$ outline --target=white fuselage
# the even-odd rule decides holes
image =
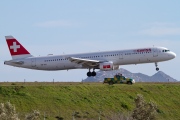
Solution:
[[[5,61],[4,65],[5,64],[13,66],[26,68],[40,70],[61,70],[76,69],[80,69],[89,68],[84,66],[83,66],[80,64],[75,63],[70,61],[69,58],[69,57],[73,57],[78,58],[92,60],[109,61],[113,62],[113,65],[125,65],[132,64],[151,63],[155,63],[169,60],[175,58],[176,54],[170,51],[166,48],[162,47],[151,47],[149,48],[142,48],[136,49],[122,50],[110,51],[102,52],[86,53],[78,54],[58,55],[54,56],[54,55],[39,57],[29,57],[21,59],[16,59],[8,61]],[[21,63],[23,64],[18,64]]]

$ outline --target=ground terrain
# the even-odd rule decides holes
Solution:
[[[79,118],[76,118],[76,120],[89,119],[96,120],[100,117],[104,120],[106,120],[105,116],[112,114],[121,113],[129,114],[133,110],[135,106],[134,100],[138,94],[142,94],[147,102],[154,101],[158,106],[158,111],[157,116],[159,120],[180,120],[180,83],[138,83],[131,85],[121,84],[111,85],[100,83],[60,83],[62,82],[54,83],[37,82],[27,83],[0,83],[0,103],[9,101],[15,106],[20,118],[23,119],[25,115],[33,110],[39,110],[41,113],[41,119],[43,119],[43,116],[46,116],[46,120],[55,120],[55,117],[62,117],[66,120],[72,119],[72,114],[75,112],[79,112]]]

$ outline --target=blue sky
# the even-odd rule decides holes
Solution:
[[[26,78],[26,81],[51,81],[55,78],[55,81],[80,81],[86,78],[86,74],[87,70],[80,70],[58,71],[50,72],[24,69],[4,65],[2,61],[11,59],[5,40],[4,36],[8,35],[12,35],[20,41],[28,50],[33,56],[41,56],[49,54],[65,54],[74,53],[91,52],[122,49],[156,46],[163,46],[168,48],[177,54],[177,57],[173,60],[165,62],[159,63],[160,70],[173,77],[176,79],[180,80],[179,68],[180,54],[179,46],[180,44],[180,13],[179,15],[180,7],[180,0],[175,0],[171,1],[167,0],[154,0],[148,1],[136,0],[129,0],[125,1],[121,0],[116,0],[112,1],[106,0],[91,1],[79,0],[53,0],[25,1],[21,0],[15,1],[5,0],[7,1],[1,1],[0,8],[0,65],[1,81],[22,81]],[[148,75],[152,75],[156,73],[154,63],[150,64],[134,65],[120,66],[134,73],[140,72]]]

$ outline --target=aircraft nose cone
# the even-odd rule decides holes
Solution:
[[[173,55],[174,59],[176,56],[176,54],[174,52]]]
[[[176,56],[176,55],[173,51],[171,54],[172,58],[175,58]]]

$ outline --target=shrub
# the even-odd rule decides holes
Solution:
[[[55,118],[58,120],[64,120],[64,118],[62,117],[56,116]]]
[[[2,103],[0,105],[0,120],[20,120],[18,117],[17,112],[16,114],[15,106],[14,106],[9,102],[4,103],[6,104]]]
[[[126,115],[122,113],[117,113],[119,114],[113,114],[107,117],[107,120],[133,120],[131,116],[130,115]]]
[[[138,94],[136,99],[135,100],[136,107],[133,112],[132,114],[132,118],[135,120],[155,120],[156,118],[157,105],[153,102],[146,103],[142,95]]]
[[[40,117],[40,112],[36,110],[33,111],[33,112],[27,115],[26,114],[25,120],[38,120]]]
[[[121,103],[121,107],[123,107],[125,109],[129,110],[130,108],[127,103],[123,102]]]
[[[17,85],[15,83],[11,83],[11,85]]]

